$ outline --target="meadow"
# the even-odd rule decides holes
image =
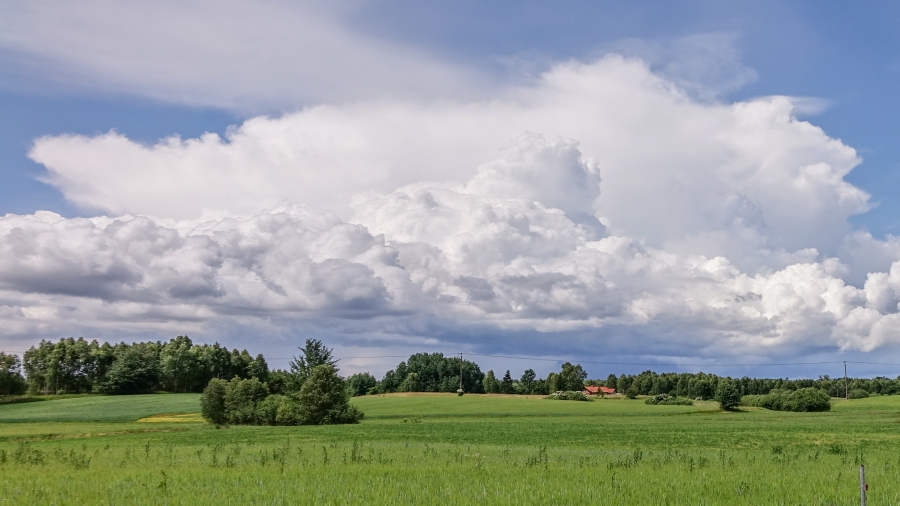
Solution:
[[[721,413],[714,403],[699,402],[693,406],[650,406],[641,400],[609,399],[587,402],[551,401],[534,397],[490,395],[397,394],[356,398],[352,401],[367,414],[360,425],[305,427],[234,427],[217,429],[199,420],[197,394],[166,394],[122,397],[87,397],[0,406],[0,504],[161,504],[393,504],[445,502],[455,504],[859,504],[858,464],[866,463],[870,504],[900,504],[900,395],[834,402],[834,410],[824,413],[786,413],[747,408],[739,412]]]

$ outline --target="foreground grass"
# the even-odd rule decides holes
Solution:
[[[871,504],[900,504],[900,397],[882,397],[846,402],[836,401],[833,413],[780,413],[758,410],[721,414],[714,405],[680,406],[648,406],[641,401],[608,400],[586,403],[494,396],[393,395],[354,399],[368,416],[362,425],[331,427],[235,427],[219,430],[202,423],[184,423],[189,417],[159,417],[157,422],[62,421],[71,415],[59,412],[54,422],[0,423],[0,504],[370,504],[447,502],[455,504],[858,504],[858,463],[866,462]],[[135,402],[129,410],[119,404],[117,419],[135,420],[149,416],[145,403]],[[25,405],[0,406],[0,420],[22,420]],[[168,399],[160,399],[158,413],[178,413]],[[80,412],[72,403],[59,411]],[[99,402],[89,398],[69,401]]]

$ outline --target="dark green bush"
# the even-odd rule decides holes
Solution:
[[[740,405],[750,407],[763,407],[763,403],[766,395],[761,394],[757,395],[746,395],[741,397]]]
[[[656,405],[693,405],[693,401],[686,398],[674,396],[667,394],[659,394],[645,400],[645,404]]]
[[[719,380],[715,393],[714,398],[720,405],[721,409],[726,410],[734,410],[740,403],[740,393],[730,378],[723,378]]]
[[[235,378],[227,383],[225,398],[226,421],[230,424],[257,424],[257,407],[269,394],[267,385],[254,378],[246,380]]]
[[[358,423],[364,414],[349,402],[344,380],[338,376],[336,368],[328,363],[314,367],[296,397],[299,404],[295,411],[297,424],[304,425],[343,424]]]
[[[254,423],[257,425],[276,425],[277,415],[277,410],[281,403],[284,396],[277,394],[268,395],[268,396],[257,404],[254,416]]]
[[[215,378],[210,380],[203,392],[200,400],[201,404],[201,414],[203,418],[212,423],[218,425],[224,425],[227,421],[225,405],[225,399],[228,382]]]
[[[782,406],[784,411],[805,412],[815,412],[828,411],[831,409],[830,398],[825,392],[815,388],[801,388],[787,395]]]
[[[803,388],[795,391],[773,390],[767,395],[748,395],[741,398],[741,406],[747,406],[760,407],[771,410],[782,411],[807,412],[827,411],[831,409],[829,396],[821,390],[814,388]]]
[[[851,389],[848,395],[850,399],[860,399],[869,397],[870,395],[868,391],[861,389]]]

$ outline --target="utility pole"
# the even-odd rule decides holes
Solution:
[[[460,382],[459,389],[463,391],[463,355],[464,354],[460,353]]]
[[[849,400],[849,389],[848,385],[847,368],[847,363],[848,362],[844,361],[844,369],[845,391],[845,400]]]

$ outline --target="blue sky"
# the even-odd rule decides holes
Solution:
[[[543,2],[364,2],[349,20],[355,29],[414,46],[496,76],[518,78],[502,61],[513,57],[532,61],[535,69],[552,60],[589,57],[605,50],[621,48],[624,40],[635,39],[664,46],[679,38],[695,34],[722,33],[732,35],[741,61],[759,77],[726,96],[735,100],[762,95],[781,94],[822,98],[829,105],[815,117],[815,124],[859,150],[865,160],[847,179],[873,194],[879,206],[853,220],[876,235],[900,234],[900,201],[893,197],[900,189],[900,123],[900,96],[895,92],[900,82],[900,36],[894,28],[900,13],[897,3],[885,1],[853,5],[813,2],[660,2],[633,4],[618,2],[563,2],[550,5]],[[54,83],[39,71],[24,75],[17,69],[6,72],[0,97],[2,143],[0,147],[0,212],[22,213],[46,208],[70,216],[85,214],[52,188],[36,181],[45,171],[26,156],[34,137],[62,133],[94,134],[114,129],[147,143],[175,133],[190,138],[206,131],[219,132],[256,112],[278,114],[279,110],[241,111],[169,103],[127,93],[111,93],[101,89],[67,89],[66,83]]]
[[[102,338],[183,333],[249,347],[248,333],[261,336],[263,348],[284,356],[302,331],[329,337],[346,353],[427,349],[565,356],[547,343],[569,342],[572,353],[584,354],[599,342],[624,360],[763,362],[882,355],[899,360],[893,264],[900,259],[900,169],[900,97],[899,7],[890,1],[850,5],[815,2],[352,2],[338,8],[326,4],[189,2],[180,6],[96,1],[80,5],[22,3],[0,7],[0,212],[15,215],[4,227],[7,252],[23,251],[10,230],[31,230],[27,258],[0,277],[9,330],[0,340],[9,349],[72,332]],[[171,287],[164,271],[140,272],[132,247],[163,228],[186,239],[232,226],[218,220],[237,215],[262,228],[263,210],[307,204],[314,210],[278,208],[293,230],[339,230],[355,248],[304,250],[303,272],[264,262],[248,270],[276,295],[260,295],[228,266],[248,262],[243,253],[182,246],[167,268],[206,281]],[[637,254],[688,269],[720,257],[735,271],[705,264],[705,278],[723,280],[722,294],[746,290],[763,305],[732,309],[761,323],[706,311],[722,309],[722,296],[697,292],[685,310],[669,299],[688,275],[678,271],[669,281],[598,274],[576,280],[580,288],[605,281],[607,288],[558,296],[575,276],[561,259],[585,267],[576,250],[625,237]],[[508,235],[468,243],[474,232],[457,229],[461,242],[451,244],[427,231],[439,219],[405,203],[424,192],[465,220],[475,212],[460,194],[502,212],[530,215],[533,231],[556,219],[490,199],[517,199],[563,210],[579,246],[567,252],[516,250]],[[44,232],[83,226],[72,218],[105,216],[121,221],[144,214],[152,220],[127,240],[115,235],[107,222],[91,221],[109,262],[88,267],[65,283],[53,281],[77,268],[48,261],[71,254],[43,248]],[[633,100],[631,112],[597,106],[602,112],[640,116],[645,123],[613,143],[566,123],[573,92],[595,106],[604,100]],[[641,135],[659,125],[675,130],[719,122],[746,137],[703,155],[662,146],[657,157],[638,162],[634,152],[665,145],[666,133]],[[789,132],[741,130],[748,120],[783,110],[759,105],[773,96],[791,96]],[[780,176],[803,186],[810,176],[792,162],[831,168],[816,192],[782,196]],[[782,284],[806,287],[813,279],[825,286],[810,310],[778,299]],[[696,186],[724,166],[781,167],[736,184],[740,170],[705,190]],[[623,173],[645,174],[628,163],[655,163],[673,180],[647,189]],[[452,255],[481,247],[504,252],[490,268]],[[426,246],[441,252],[438,271],[415,273]],[[760,108],[730,122],[720,118],[741,103]],[[656,100],[672,106],[657,119],[640,107]],[[491,161],[526,130],[546,137],[517,139],[512,153]],[[664,202],[680,212],[652,211],[639,203]],[[535,190],[516,178],[540,178],[557,173]],[[698,195],[721,195],[722,200],[692,207]],[[499,137],[464,126],[495,124]],[[296,294],[278,279],[299,275]],[[200,252],[217,258],[187,268]],[[683,139],[703,145],[709,137],[685,133]],[[297,144],[315,157],[292,159]],[[56,218],[26,218],[41,210],[62,215]],[[572,197],[587,185],[599,184],[598,192]],[[789,205],[793,197],[803,209],[795,221]],[[174,135],[181,139],[167,149],[157,142]],[[424,233],[399,226],[421,220]],[[575,139],[578,146],[553,141],[556,135]],[[272,243],[273,258],[290,248]],[[824,136],[806,130],[803,121],[822,129]],[[824,321],[809,311],[832,311]],[[410,276],[396,281],[395,266]],[[709,162],[709,175],[693,168]],[[357,366],[383,368],[377,360]]]

